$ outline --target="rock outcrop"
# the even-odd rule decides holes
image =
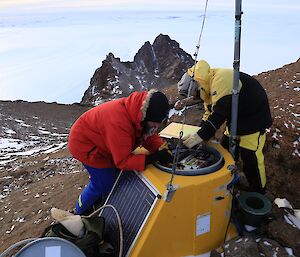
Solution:
[[[176,83],[187,69],[192,66],[194,61],[191,56],[183,50],[177,42],[166,35],[161,34],[155,38],[153,45],[148,41],[140,48],[134,58],[133,62],[123,62],[111,53],[107,55],[106,59],[102,62],[102,66],[96,70],[90,81],[90,85],[85,92],[81,102],[81,104],[90,105],[95,105],[112,99],[126,96],[135,91],[139,91],[152,88],[157,88],[161,89]]]

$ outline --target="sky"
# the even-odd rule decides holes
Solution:
[[[79,102],[89,85],[89,81],[108,53],[111,52],[122,61],[132,61],[139,48],[147,41],[153,42],[160,33],[168,35],[179,43],[181,48],[192,55],[195,51],[199,36],[205,4],[205,0],[150,0],[113,0],[107,1],[93,0],[0,0],[0,100],[15,100],[40,101],[66,103]],[[279,68],[286,64],[296,61],[300,55],[299,43],[300,39],[300,21],[299,17],[300,7],[300,2],[296,0],[281,1],[275,0],[252,0],[242,2],[243,15],[242,19],[241,54],[241,70],[252,75],[269,70]],[[212,67],[232,67],[234,39],[234,1],[222,0],[210,0],[208,3],[207,16],[200,44],[200,49],[198,59],[206,59]]]

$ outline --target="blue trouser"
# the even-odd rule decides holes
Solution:
[[[119,173],[119,169],[115,168],[94,168],[83,164],[90,176],[90,181],[86,188],[83,190],[76,203],[76,213],[79,215],[83,214],[87,210],[96,202],[99,200],[103,200],[107,197],[113,186],[116,180]]]

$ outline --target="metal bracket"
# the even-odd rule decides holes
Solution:
[[[229,184],[227,186],[227,190],[228,190],[232,187],[238,182],[239,178],[240,177],[238,173],[238,169],[236,165],[228,165],[227,169],[232,173],[230,174],[234,177],[233,178]]]
[[[174,185],[169,183],[166,185],[166,189],[167,189],[163,197],[163,199],[167,202],[171,202],[172,199],[176,191],[179,187],[178,185]]]
[[[233,164],[231,164],[227,166],[227,168],[231,173],[232,175],[236,173],[238,170],[237,166]]]

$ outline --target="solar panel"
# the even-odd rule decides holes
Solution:
[[[128,256],[134,243],[143,227],[154,206],[157,201],[157,199],[161,197],[158,192],[150,182],[141,174],[134,171],[125,171],[121,172],[107,200],[106,204],[112,204],[118,211],[122,221],[123,235],[123,256]],[[107,239],[107,241],[111,243],[117,253],[119,250],[119,231],[118,222],[115,214],[111,208],[105,208],[100,215],[105,218],[106,226],[105,232]]]

